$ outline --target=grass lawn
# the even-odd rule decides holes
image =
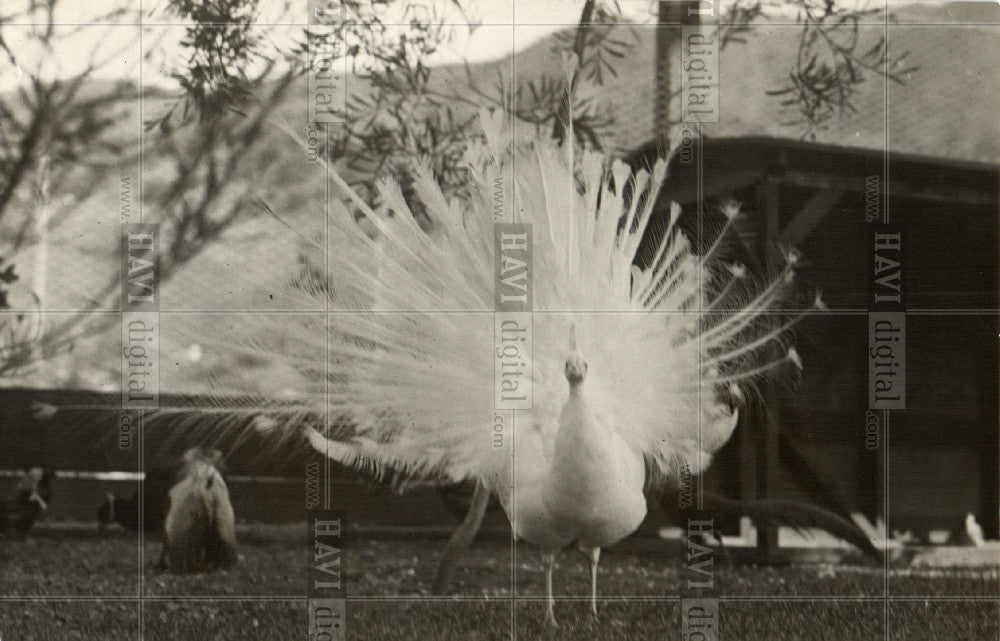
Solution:
[[[232,571],[183,576],[160,573],[153,568],[161,545],[154,540],[144,542],[141,577],[146,598],[139,602],[140,558],[136,538],[122,531],[99,539],[90,528],[40,528],[30,539],[0,541],[0,639],[138,639],[141,624],[144,639],[268,639],[307,639],[305,586],[310,553],[300,527],[246,527],[239,530],[240,561]],[[680,586],[686,577],[682,550],[665,545],[662,550],[609,551],[602,556],[597,620],[589,615],[587,568],[581,554],[566,551],[559,558],[554,579],[559,627],[553,630],[544,623],[543,577],[540,555],[528,546],[518,546],[513,564],[510,544],[499,540],[478,541],[458,566],[451,597],[430,597],[428,587],[442,541],[390,539],[352,539],[345,542],[345,579],[348,589],[348,638],[360,640],[462,640],[537,639],[607,640],[680,638]],[[714,593],[720,597],[719,624],[722,639],[885,639],[887,626],[890,639],[997,639],[1000,634],[1000,605],[997,569],[948,570],[894,568],[887,577],[891,600],[882,599],[887,580],[881,567],[854,565],[804,565],[780,567],[729,567],[719,558],[714,569]]]

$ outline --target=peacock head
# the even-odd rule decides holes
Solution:
[[[586,361],[581,354],[575,352],[568,357],[565,366],[565,376],[571,385],[576,385],[582,383],[586,375],[588,366]]]
[[[574,323],[570,328],[570,353],[565,365],[565,375],[571,386],[582,383],[586,375],[588,366],[586,361],[582,355],[577,349],[576,334],[576,328]]]

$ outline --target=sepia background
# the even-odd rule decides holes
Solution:
[[[878,565],[829,533],[754,523],[739,508],[717,513],[726,552],[715,548],[719,639],[996,639],[1000,633],[1000,430],[998,424],[1000,96],[1000,8],[986,2],[780,2],[514,1],[337,3],[341,22],[316,23],[305,0],[99,2],[27,0],[0,5],[0,496],[6,497],[30,467],[45,466],[54,473],[48,509],[26,537],[0,538],[0,639],[307,638],[308,509],[330,507],[345,517],[346,639],[671,638],[681,635],[682,579],[687,564],[682,511],[665,510],[653,496],[646,522],[602,560],[601,618],[589,619],[585,565],[573,553],[560,556],[555,595],[568,609],[555,631],[542,624],[541,556],[529,546],[513,543],[507,518],[494,499],[475,543],[460,559],[448,594],[431,594],[432,577],[447,540],[468,510],[471,485],[391,484],[324,459],[294,438],[278,447],[236,418],[215,432],[202,430],[214,390],[285,397],[297,392],[295,375],[272,362],[225,348],[232,336],[261,341],[281,322],[325,322],[323,306],[302,307],[300,291],[334,279],[307,240],[325,237],[331,166],[368,199],[376,179],[417,158],[427,158],[446,194],[463,197],[461,154],[483,108],[511,109],[528,135],[564,137],[569,114],[577,142],[642,167],[673,153],[657,216],[664,221],[672,200],[686,213],[680,224],[697,243],[721,226],[721,207],[736,200],[744,214],[733,251],[762,279],[789,247],[799,250],[797,290],[808,299],[818,292],[826,309],[801,321],[792,332],[803,372],[761,385],[759,407],[743,414],[735,433],[697,485],[734,501],[790,500],[853,515],[887,559]],[[158,572],[159,534],[97,529],[97,509],[108,493],[128,498],[190,446],[218,446],[237,521],[240,561],[229,571],[177,576]],[[129,288],[122,225],[158,224],[158,350],[150,358],[161,405],[203,407],[164,421],[123,406],[124,290]],[[888,410],[870,402],[874,234],[898,229],[905,322],[905,406]],[[319,28],[337,30],[341,123],[310,122],[310,58]],[[680,34],[699,25],[714,34],[719,49],[707,59],[715,114],[696,118],[686,111]],[[581,81],[568,86],[563,53],[581,57]]]

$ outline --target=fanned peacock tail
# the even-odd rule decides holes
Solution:
[[[302,299],[302,305],[329,311],[327,323],[276,316],[255,317],[251,331],[222,347],[270,364],[265,380],[230,375],[214,389],[222,399],[233,393],[259,399],[240,406],[232,425],[254,425],[277,433],[301,432],[303,425],[330,426],[330,441],[307,427],[311,445],[348,465],[407,476],[480,480],[496,484],[515,444],[534,437],[550,443],[568,393],[563,372],[570,326],[591,366],[586,391],[596,414],[615,429],[631,447],[668,474],[681,463],[697,474],[733,432],[742,385],[797,357],[782,341],[796,317],[777,314],[790,289],[796,256],[789,252],[784,268],[771,281],[756,287],[746,268],[725,259],[728,232],[739,215],[734,206],[725,208],[727,225],[705,251],[697,253],[679,226],[680,208],[671,204],[666,212],[656,206],[668,170],[665,159],[638,171],[594,152],[570,153],[547,139],[519,139],[502,116],[483,114],[483,138],[471,144],[466,154],[470,182],[468,198],[446,198],[426,164],[416,163],[411,170],[412,199],[391,178],[378,181],[378,207],[370,207],[333,171],[329,177],[343,198],[331,199],[330,244],[310,239],[316,254],[329,256],[329,278],[284,286]],[[523,365],[531,374],[534,402],[522,429],[497,448],[492,438],[494,391],[494,226],[497,221],[530,223],[533,243],[533,299],[532,348]],[[637,255],[643,242],[656,248],[640,267]]]

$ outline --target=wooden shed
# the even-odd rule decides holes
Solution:
[[[803,363],[802,379],[770,389],[771,423],[745,421],[739,434],[717,458],[710,481],[741,497],[790,496],[837,504],[878,517],[888,510],[890,528],[926,535],[930,530],[960,528],[966,513],[973,513],[989,535],[996,536],[998,496],[998,315],[999,166],[986,164],[889,153],[890,181],[884,181],[884,153],[782,139],[746,137],[703,141],[696,162],[675,162],[665,196],[696,212],[700,196],[706,222],[723,199],[741,202],[747,224],[740,237],[758,257],[796,246],[802,254],[797,271],[801,289],[820,293],[828,311],[811,315],[794,330],[794,340]],[[875,413],[878,427],[869,429],[869,289],[871,281],[872,230],[886,215],[903,230],[903,272],[906,318],[906,409]],[[805,485],[774,430],[780,430],[818,475],[831,494],[803,496]],[[889,199],[870,221],[872,203]]]
[[[746,218],[739,238],[764,272],[787,248],[797,248],[802,256],[797,270],[801,289],[820,292],[829,311],[811,316],[797,326],[793,336],[804,367],[799,382],[767,386],[769,415],[750,416],[716,460],[707,482],[741,498],[794,496],[888,518],[888,529],[925,536],[932,530],[962,530],[965,514],[972,513],[990,537],[997,537],[1000,433],[998,426],[998,244],[1000,240],[1000,139],[994,107],[1000,91],[995,27],[1000,10],[985,3],[956,3],[960,5],[896,5],[892,22],[879,17],[860,27],[859,38],[886,36],[890,49],[905,50],[915,70],[898,84],[874,74],[841,116],[814,130],[792,124],[769,91],[783,86],[801,29],[792,24],[758,23],[742,43],[729,45],[719,53],[719,122],[681,124],[669,102],[670,88],[649,83],[649,72],[662,84],[680,74],[669,43],[680,34],[676,22],[641,35],[637,50],[654,53],[652,70],[634,71],[619,80],[621,136],[635,163],[650,163],[662,150],[666,131],[679,145],[662,198],[676,201],[711,233],[720,203],[731,199],[739,202]],[[873,233],[887,222],[902,233],[900,310],[905,310],[905,409],[875,410],[869,402],[869,317],[872,285]]]

